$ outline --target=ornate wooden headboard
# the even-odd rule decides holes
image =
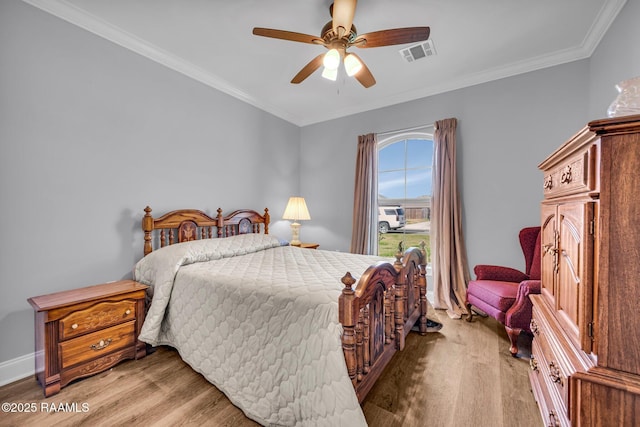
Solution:
[[[222,216],[222,209],[218,207],[216,217],[212,218],[202,211],[193,209],[174,210],[158,218],[153,218],[151,209],[148,205],[144,210],[145,214],[142,220],[142,228],[144,232],[144,255],[151,253],[154,248],[162,247],[176,243],[194,240],[219,237],[218,238],[250,233],[261,233],[268,234],[268,229],[270,218],[267,207],[262,215],[252,209],[237,210],[226,216]]]

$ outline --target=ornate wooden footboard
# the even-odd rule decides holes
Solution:
[[[403,349],[406,336],[417,321],[421,334],[426,334],[426,255],[423,242],[420,248],[411,248],[406,251],[399,247],[395,262],[380,262],[369,267],[357,281],[348,272],[342,279],[344,288],[339,299],[339,320],[343,328],[342,344],[349,375],[353,383],[359,402],[363,400],[395,352]],[[224,217],[220,208],[214,218],[198,210],[176,210],[154,219],[147,205],[142,222],[144,237],[144,255],[151,253],[153,249],[186,241],[230,236],[248,233],[268,233],[269,215],[267,208],[262,215],[252,210],[237,210]]]
[[[368,268],[360,278],[355,289],[352,288],[356,281],[349,272],[341,279],[344,286],[339,302],[339,320],[343,327],[342,343],[348,372],[361,403],[395,352],[403,349],[406,337],[417,320],[421,334],[426,334],[426,316],[427,310],[424,242],[421,249],[412,248],[403,253],[400,247],[394,264],[380,262]]]

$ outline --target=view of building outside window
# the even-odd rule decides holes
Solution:
[[[381,141],[378,152],[378,254],[382,256],[394,256],[398,249],[398,245],[401,240],[405,249],[414,246],[418,247],[421,241],[425,241],[428,261],[430,261],[430,223],[432,184],[433,140],[426,138],[407,138],[397,137],[385,141]]]

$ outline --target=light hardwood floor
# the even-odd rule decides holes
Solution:
[[[509,352],[509,344],[504,328],[491,318],[474,317],[473,324],[462,320],[451,320],[442,312],[437,313],[444,326],[440,333],[431,333],[424,337],[412,332],[407,338],[405,351],[397,353],[362,405],[369,426],[410,426],[455,427],[468,425],[477,426],[542,426],[542,421],[529,387],[528,377],[530,344],[525,340],[521,358],[512,358]],[[33,377],[0,387],[0,402],[35,404],[36,413],[0,413],[0,426],[68,426],[73,425],[116,426],[134,423],[147,426],[256,426],[220,392],[181,360],[175,351],[167,348],[161,348],[139,361],[127,361],[105,372],[69,385],[56,395],[46,399]],[[41,405],[61,405],[77,403],[77,412],[44,412]]]

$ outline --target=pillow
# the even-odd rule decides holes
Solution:
[[[290,245],[289,241],[286,240],[278,237],[276,235],[276,237],[280,243],[280,246],[288,246]]]

